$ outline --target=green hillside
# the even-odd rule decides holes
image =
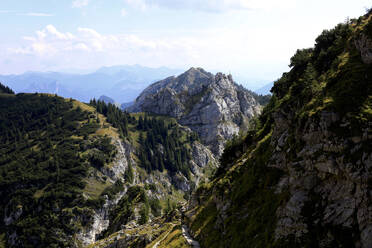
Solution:
[[[190,144],[198,139],[197,134],[193,132],[182,129],[177,123],[175,119],[165,116],[152,115],[145,113],[130,114],[122,111],[113,104],[105,104],[104,102],[92,100],[90,104],[98,109],[96,110],[107,117],[107,121],[117,128],[122,139],[128,139],[137,149],[137,154],[139,165],[149,173],[155,170],[162,172],[165,170],[171,175],[180,172],[189,179],[190,177],[190,162],[191,158],[190,151]]]
[[[14,94],[14,92],[8,87],[0,83],[0,95],[1,93],[8,94]]]
[[[111,161],[115,154],[115,148],[111,143],[111,138],[96,133],[102,127],[97,122],[97,116],[92,109],[82,109],[84,105],[75,101],[64,99],[56,96],[39,94],[20,94],[16,95],[0,95],[0,167],[1,207],[0,218],[6,220],[0,229],[2,233],[6,233],[9,240],[9,236],[16,235],[14,246],[33,247],[60,247],[73,246],[73,236],[78,229],[80,224],[79,220],[72,222],[72,218],[80,211],[87,211],[98,203],[92,199],[87,199],[82,195],[86,187],[86,179],[90,170],[97,168]],[[100,154],[99,160],[95,157]]]
[[[184,201],[185,193],[174,185],[167,187],[156,181],[151,184],[145,182],[152,172],[164,180],[170,180],[180,173],[191,180],[189,167],[191,143],[197,139],[196,135],[179,127],[174,119],[163,116],[152,116],[145,114],[129,114],[121,111],[113,105],[93,101],[88,105],[74,100],[46,94],[15,94],[5,86],[1,86],[3,92],[0,96],[0,165],[1,207],[0,218],[5,221],[0,227],[0,241],[12,247],[78,247],[80,243],[76,235],[92,224],[94,212],[104,205],[106,195],[111,201],[118,193],[127,190],[134,193],[125,196],[116,207],[110,210],[111,224],[103,236],[108,235],[117,230],[137,214],[135,209],[140,209],[139,224],[144,224],[149,220],[149,216],[158,216],[173,209],[177,202]],[[118,149],[115,143],[120,139],[135,150],[130,154],[139,167],[130,164],[120,179],[108,178],[107,173],[114,165]]]

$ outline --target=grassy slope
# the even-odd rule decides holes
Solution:
[[[21,245],[27,247],[36,246],[63,247],[72,245],[72,236],[81,224],[79,219],[72,224],[68,220],[78,213],[86,211],[87,213],[97,204],[100,194],[109,184],[98,177],[91,177],[90,172],[98,170],[90,165],[89,156],[93,150],[100,149],[97,145],[103,138],[107,134],[113,137],[118,137],[114,129],[107,123],[102,115],[97,115],[101,119],[100,124],[95,123],[97,114],[93,108],[77,101],[64,99],[53,95],[41,94],[25,94],[11,95],[1,94],[0,99],[0,107],[1,111],[0,122],[1,155],[0,164],[0,182],[2,190],[1,209],[6,209],[7,216],[19,209],[23,209],[20,218],[8,226],[1,226],[1,230],[9,235],[16,231]],[[86,201],[82,196],[83,193],[89,197]],[[1,211],[1,220],[5,213]],[[107,153],[106,159],[110,159]]]
[[[125,243],[125,247],[143,247],[150,248],[157,244],[159,248],[167,247],[178,248],[185,248],[189,247],[186,240],[182,235],[181,224],[179,216],[173,216],[164,216],[156,218],[150,223],[145,224],[140,226],[126,229],[113,233],[109,236],[90,245],[88,248],[102,248],[107,247],[111,245],[117,245],[121,242]],[[151,236],[152,242],[145,242],[143,241]],[[132,237],[128,241],[128,236]],[[120,240],[126,240],[125,242]]]

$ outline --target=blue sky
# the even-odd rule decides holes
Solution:
[[[313,46],[315,38],[322,30],[331,28],[348,17],[357,17],[365,13],[365,8],[372,6],[368,0],[316,0],[310,1],[296,0],[157,0],[0,0],[0,74],[21,73],[27,71],[63,71],[72,69],[90,70],[103,66],[137,64],[153,67],[165,66],[173,68],[187,68],[191,66],[201,66],[208,70],[229,72],[251,80],[274,80],[280,76],[282,72],[288,70],[289,59],[297,49]]]

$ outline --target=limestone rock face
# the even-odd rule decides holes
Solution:
[[[188,179],[180,173],[171,176],[158,171],[154,171],[146,176],[145,178],[141,178],[136,161],[132,158],[136,152],[136,148],[127,141],[123,141],[116,139],[114,143],[116,147],[117,153],[111,167],[107,167],[101,168],[100,172],[107,177],[107,180],[113,183],[124,178],[124,173],[128,170],[129,162],[132,166],[134,176],[132,185],[145,184],[161,185],[164,187],[157,187],[155,191],[147,191],[148,197],[156,196],[158,198],[164,198],[168,193],[169,188],[173,187],[184,192],[189,192],[198,185],[200,181],[206,177],[203,169],[208,166],[211,168],[216,168],[218,163],[214,156],[209,149],[198,141],[195,141],[190,144],[192,157],[191,164],[191,170],[193,175],[192,179]],[[110,213],[117,205],[122,198],[127,193],[128,186],[124,186],[122,190],[111,199],[105,196],[105,201],[103,205],[97,209],[92,209],[76,216],[71,222],[84,219],[85,226],[76,234],[76,238],[77,242],[76,246],[79,247],[78,243],[85,247],[97,241],[97,237],[108,228],[112,221],[110,218]],[[138,211],[134,211],[131,217],[133,225],[137,225],[139,217]],[[121,240],[118,244],[125,246],[126,242],[132,241],[136,236],[131,235],[127,235],[125,240]],[[179,126],[186,131],[191,132],[190,128]],[[164,147],[160,145],[158,149],[163,151]],[[151,241],[145,241],[144,246]]]
[[[76,238],[84,247],[94,242],[99,234],[106,230],[110,223],[109,214],[110,210],[114,208],[118,203],[121,198],[125,195],[127,188],[123,186],[123,190],[116,195],[115,195],[114,199],[108,199],[107,194],[105,197],[105,202],[100,208],[89,211],[79,216],[74,217],[77,218],[84,218],[87,224],[76,234]],[[123,175],[128,168],[129,163],[135,164],[135,162],[132,158],[130,154],[134,152],[134,147],[130,143],[126,142],[116,139],[114,143],[118,152],[117,153],[112,167],[108,168],[101,168],[101,171],[106,178],[113,183],[123,178]]]
[[[234,82],[231,75],[227,76],[221,73],[214,75],[199,68],[192,68],[177,77],[170,77],[166,79],[155,83],[146,88],[136,100],[133,106],[126,109],[131,112],[139,112],[143,111],[157,114],[168,115],[177,118],[180,124],[189,127],[198,134],[203,142],[210,147],[213,153],[217,155],[221,155],[223,148],[224,142],[236,135],[243,126],[247,126],[250,119],[261,112],[261,106],[248,91]]]
[[[277,188],[277,193],[285,192],[289,193],[289,200],[277,209],[276,214],[278,219],[275,233],[277,239],[284,239],[291,236],[298,240],[316,230],[327,230],[331,225],[334,229],[325,236],[320,237],[319,247],[331,247],[342,230],[346,230],[351,233],[360,231],[360,238],[356,238],[356,247],[372,247],[372,224],[371,191],[367,181],[372,178],[370,173],[372,166],[372,155],[371,150],[366,148],[371,146],[371,122],[360,126],[360,135],[347,137],[349,122],[346,117],[340,118],[336,112],[322,111],[319,118],[309,118],[303,129],[297,128],[289,132],[293,118],[292,113],[274,113],[275,126],[270,144],[276,149],[272,154],[270,165],[286,172],[284,177],[280,181]],[[342,136],[334,132],[336,126],[343,129]],[[290,159],[290,154],[296,152],[296,160]],[[295,147],[299,152],[292,151]],[[296,140],[296,147],[292,142]]]
[[[355,44],[356,48],[360,51],[363,62],[367,64],[371,64],[372,62],[372,40],[367,37],[366,35],[362,34],[359,39],[355,40]]]

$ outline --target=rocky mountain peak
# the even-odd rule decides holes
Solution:
[[[256,101],[250,92],[244,88],[234,83],[232,76],[221,73],[214,75],[200,68],[191,68],[177,77],[170,77],[155,83],[146,88],[135,101],[134,105],[127,109],[131,112],[148,112],[158,114],[171,116],[177,118],[180,124],[190,127],[194,131],[198,133],[202,141],[211,148],[216,155],[221,155],[225,141],[238,134],[241,127],[247,127],[249,120],[260,112],[261,107]]]
[[[191,82],[195,81],[195,79],[205,78],[209,78],[213,77],[213,74],[206,71],[202,68],[198,67],[199,68],[191,67],[190,69],[180,75],[181,78],[185,77],[185,78],[189,79],[186,81]]]

